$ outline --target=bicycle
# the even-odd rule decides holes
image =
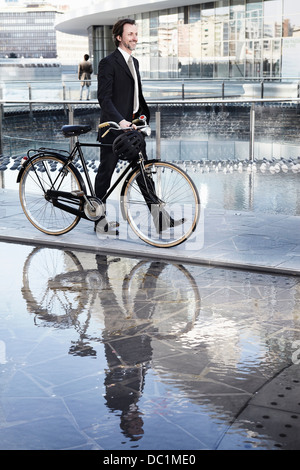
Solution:
[[[188,175],[175,164],[157,159],[147,160],[140,149],[109,189],[103,201],[97,198],[93,187],[82,147],[100,147],[106,144],[81,142],[78,137],[91,131],[91,125],[64,125],[61,130],[65,138],[75,137],[75,143],[71,151],[42,148],[28,151],[26,156],[22,159],[18,177],[20,203],[27,218],[38,230],[49,235],[59,235],[67,233],[75,227],[81,218],[96,222],[103,217],[105,203],[116,187],[123,181],[120,193],[121,214],[136,235],[145,242],[155,247],[173,247],[187,240],[195,230],[200,216],[200,199],[196,186]],[[110,121],[99,125],[99,131],[106,133],[112,131],[124,134],[124,130],[116,123]],[[149,135],[151,130],[148,124],[140,118],[134,132]],[[168,214],[169,220],[182,220],[178,225],[172,224],[161,225],[161,221]],[[77,166],[80,162],[85,178],[84,179]]]

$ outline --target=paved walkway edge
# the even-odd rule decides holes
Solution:
[[[0,241],[11,243],[19,243],[28,245],[43,246],[51,248],[62,249],[67,250],[67,249],[83,251],[96,253],[99,252],[111,255],[116,255],[130,257],[137,257],[147,259],[157,259],[174,263],[201,265],[205,266],[239,270],[243,270],[259,272],[271,274],[295,276],[300,276],[300,271],[291,268],[287,268],[245,263],[239,263],[227,261],[220,261],[212,259],[207,259],[199,257],[193,259],[189,259],[185,256],[177,253],[175,257],[171,248],[169,256],[163,248],[160,256],[156,251],[152,253],[149,251],[146,253],[141,250],[118,248],[118,246],[101,246],[97,247],[87,245],[85,246],[79,243],[66,242],[58,244],[56,238],[52,242],[48,239],[43,240],[41,237],[37,239],[19,236],[5,235],[0,235]]]
[[[217,210],[201,209],[201,216],[197,229],[187,241],[178,246],[170,248],[157,248],[147,244],[134,235],[127,222],[123,221],[116,203],[115,212],[116,220],[120,221],[120,237],[116,239],[112,237],[98,237],[93,230],[93,222],[81,220],[71,232],[58,236],[46,235],[35,228],[27,219],[21,208],[17,191],[1,189],[0,194],[0,240],[6,242],[92,252],[142,258],[163,260],[168,262],[199,265],[293,276],[300,276],[300,217],[281,214],[268,214],[248,212],[239,212],[221,209]]]

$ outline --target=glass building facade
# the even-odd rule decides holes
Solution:
[[[38,58],[42,56],[44,58],[57,58],[57,49],[56,32],[54,28],[57,12],[54,8],[18,8],[14,9],[14,7],[0,10],[0,57],[11,57]]]
[[[300,65],[297,59],[300,55],[300,2],[296,0],[220,0],[216,1],[137,14],[134,17],[139,27],[139,42],[136,52],[144,78],[259,78],[275,77],[300,78]],[[92,26],[89,31],[95,62],[95,66],[101,58],[114,49],[111,39],[111,26]]]

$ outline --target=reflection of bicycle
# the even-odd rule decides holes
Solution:
[[[69,251],[64,251],[41,248],[35,248],[28,257],[24,265],[23,272],[23,284],[22,293],[27,303],[28,311],[35,315],[35,324],[40,319],[58,328],[68,328],[74,326],[76,323],[78,315],[86,304],[88,300],[88,292],[86,282],[86,275],[79,260],[73,252]],[[66,277],[58,285],[55,278],[63,275]],[[68,273],[72,274],[72,283],[67,279]]]
[[[28,306],[28,310],[34,314],[35,324],[44,326],[48,325],[60,329],[72,328],[78,332],[81,340],[100,342],[101,338],[95,335],[92,325],[92,312],[97,298],[102,301],[102,288],[104,296],[110,291],[110,300],[114,296],[116,304],[117,317],[112,319],[111,311],[106,312],[104,306],[103,321],[107,326],[111,320],[115,328],[131,328],[135,325],[144,325],[151,336],[163,338],[178,337],[192,329],[199,315],[200,309],[200,297],[197,285],[194,279],[187,269],[180,265],[153,261],[132,262],[133,266],[123,279],[119,285],[122,291],[122,296],[118,296],[118,289],[114,284],[114,279],[110,280],[110,272],[120,272],[118,264],[123,262],[118,258],[104,256],[103,262],[98,265],[98,269],[84,269],[81,263],[75,254],[69,251],[54,250],[49,248],[35,248],[28,257],[23,267],[23,285],[22,292]],[[95,310],[99,313],[99,304]],[[116,278],[120,282],[119,273]]]
[[[18,176],[20,201],[25,215],[35,227],[46,234],[57,235],[66,233],[74,228],[81,218],[93,221],[99,221],[103,215],[103,205],[117,186],[124,180],[120,195],[120,201],[122,214],[138,237],[148,244],[159,247],[172,247],[184,242],[195,231],[200,211],[200,199],[194,183],[184,171],[173,164],[155,159],[151,160],[144,159],[142,151],[141,132],[147,133],[149,126],[142,122],[137,131],[124,132],[116,123],[110,122],[99,125],[114,131],[118,130],[121,135],[135,139],[134,145],[129,141],[128,146],[135,146],[136,153],[123,172],[111,187],[102,201],[97,198],[90,179],[82,147],[102,147],[103,143],[79,143],[79,136],[91,130],[90,126],[85,125],[63,126],[62,131],[66,138],[76,136],[75,144],[71,152],[42,148],[36,151],[31,149],[24,159]],[[84,180],[75,161],[78,157],[85,176]],[[122,157],[122,151],[118,158],[129,160],[126,156]]]
[[[199,314],[201,305],[198,287],[194,279],[188,270],[183,266],[179,264],[161,262],[157,261],[142,261],[133,267],[129,274],[125,276],[123,284],[122,295],[127,314],[133,317],[141,319],[150,320],[155,328],[156,332],[155,336],[162,338],[177,338],[192,329]]]

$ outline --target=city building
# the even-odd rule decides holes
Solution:
[[[0,9],[0,57],[25,58],[56,58],[57,54],[56,33],[54,27],[56,16],[59,13],[56,8],[50,5],[42,4],[34,4],[26,6],[22,6],[11,4]]]
[[[119,18],[129,17],[135,19],[139,27],[139,43],[135,54],[139,59],[144,78],[191,78],[195,77],[212,78],[298,78],[300,74],[300,62],[294,59],[300,56],[300,2],[293,0],[219,0],[215,1],[155,0],[148,2],[140,0],[112,0],[111,2],[103,1],[95,1],[78,10],[72,10],[59,19],[56,24],[56,29],[65,33],[81,35],[89,38],[89,51],[94,60],[95,71],[99,60],[114,48],[111,36],[112,25]]]
[[[84,55],[88,50],[88,38],[76,35],[66,34],[60,31],[56,31],[54,25],[58,17],[62,16],[69,7],[63,5],[58,7],[47,2],[26,2],[15,0],[0,3],[0,58],[2,75],[7,75],[7,71],[11,72],[8,75],[16,76],[17,68],[26,64],[26,69],[29,67],[35,67],[34,63],[37,62],[28,59],[38,59],[40,68],[42,63],[41,59],[45,60],[45,67],[51,66],[49,60],[54,59],[58,61],[64,67],[71,66],[73,71],[77,73],[77,65]],[[9,59],[20,59],[17,67],[13,67],[17,62]]]

